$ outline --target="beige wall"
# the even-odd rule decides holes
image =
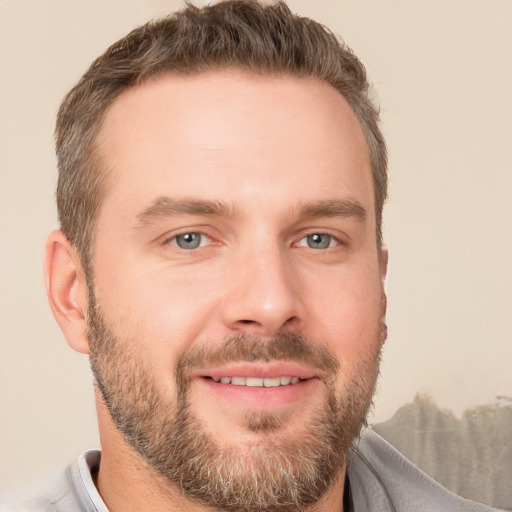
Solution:
[[[459,413],[466,407],[494,401],[497,394],[512,395],[512,45],[512,2],[508,0],[395,0],[383,2],[379,0],[289,0],[294,9],[322,21],[344,37],[366,63],[378,91],[390,154],[391,197],[385,216],[385,235],[391,256],[388,282],[390,335],[384,357],[383,372],[375,410],[375,421],[387,420],[400,405],[411,400],[417,391],[428,391],[436,402]],[[73,460],[80,452],[98,444],[90,378],[86,358],[69,350],[47,307],[41,272],[42,248],[46,234],[57,225],[53,199],[56,174],[52,143],[53,121],[60,100],[95,56],[129,29],[151,17],[162,15],[182,3],[178,1],[146,0],[44,0],[4,0],[0,2],[0,381],[0,488]]]

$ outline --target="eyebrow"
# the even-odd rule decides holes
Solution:
[[[303,205],[299,210],[299,215],[302,217],[309,217],[313,218],[324,217],[351,217],[361,222],[365,221],[367,216],[367,212],[360,202],[349,197],[348,199],[338,200],[326,200]]]
[[[170,197],[159,197],[148,207],[138,214],[136,218],[135,228],[142,228],[161,218],[173,217],[183,215],[193,215],[227,217],[235,217],[235,208],[222,201],[217,201],[190,199],[174,199]],[[356,200],[350,198],[341,200],[327,200],[304,204],[298,208],[299,217],[306,218],[335,217],[351,217],[363,223],[366,219],[366,209]]]
[[[154,200],[152,204],[137,215],[135,228],[143,227],[160,218],[164,218],[185,215],[219,216],[228,217],[234,216],[234,208],[222,201],[218,201],[183,199],[175,199],[168,197],[160,197]]]

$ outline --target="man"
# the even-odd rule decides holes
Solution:
[[[200,9],[190,7],[172,17],[136,29],[98,58],[61,104],[56,131],[59,177],[57,198],[61,230],[49,235],[45,271],[50,306],[72,349],[89,354],[94,376],[102,452],[88,452],[62,473],[22,496],[25,504],[7,505],[7,510],[282,511],[489,510],[453,496],[422,474],[375,434],[362,428],[374,391],[382,345],[386,339],[384,279],[388,260],[381,233],[382,207],[386,197],[386,153],[375,107],[370,103],[364,68],[354,55],[318,24],[293,15],[283,3],[265,7],[256,2],[234,1]]]

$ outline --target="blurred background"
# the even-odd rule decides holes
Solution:
[[[344,38],[366,64],[381,106],[383,126],[390,152],[390,199],[385,211],[385,240],[390,252],[390,268],[387,282],[389,334],[374,411],[369,421],[417,463],[453,489],[475,499],[511,508],[512,422],[512,1],[508,0],[387,0],[288,0],[292,9],[322,22]],[[71,462],[84,450],[99,445],[88,360],[68,347],[47,306],[42,275],[43,244],[48,233],[57,226],[54,199],[56,168],[53,146],[53,124],[60,101],[97,55],[132,28],[183,6],[180,0],[45,0],[0,0],[0,454],[0,489]],[[467,488],[461,489],[462,474],[472,466],[475,484],[469,478]]]

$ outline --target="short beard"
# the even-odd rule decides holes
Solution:
[[[342,396],[336,397],[334,383],[340,370],[336,359],[323,348],[293,333],[282,334],[270,339],[240,335],[231,337],[214,350],[196,346],[183,354],[175,366],[176,400],[168,399],[153,381],[151,369],[140,353],[134,340],[118,338],[106,323],[92,300],[89,315],[90,362],[96,384],[115,424],[128,444],[138,452],[144,461],[187,497],[220,511],[235,512],[288,512],[304,510],[321,499],[340,476],[351,444],[364,422],[371,403],[379,367],[381,341],[377,341],[356,370],[357,377],[345,383]],[[286,419],[279,413],[255,413],[247,416],[247,429],[261,434],[258,443],[247,446],[221,447],[200,419],[190,411],[190,370],[206,362],[276,360],[306,361],[324,372],[326,389],[324,399],[311,416],[305,419],[303,432],[290,440],[278,433]]]

